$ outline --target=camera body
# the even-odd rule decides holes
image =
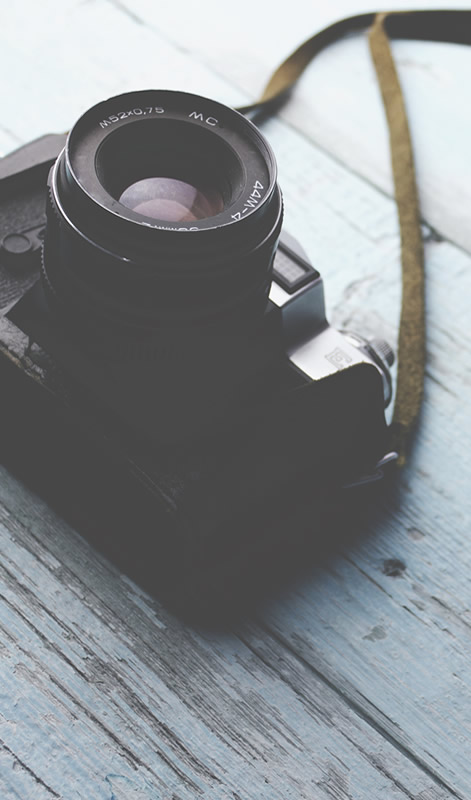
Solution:
[[[322,279],[297,242],[281,231],[282,209],[274,159],[257,128],[231,109],[203,98],[176,92],[142,92],[111,99],[84,114],[68,137],[46,136],[0,160],[0,367],[5,405],[1,415],[5,450],[53,475],[52,481],[74,488],[86,507],[119,503],[140,513],[179,558],[191,561],[230,548],[234,539],[254,542],[249,520],[266,518],[264,541],[270,542],[270,518],[282,506],[313,496],[313,507],[326,493],[374,474],[388,447],[384,410],[393,396],[390,369],[393,357],[387,345],[333,329],[326,320]],[[181,212],[189,185],[197,201]]]

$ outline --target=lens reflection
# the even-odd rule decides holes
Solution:
[[[224,202],[222,196],[217,190],[210,188],[200,189],[186,182],[172,178],[164,177],[150,177],[137,181],[126,188],[119,198],[119,202],[128,208],[140,214],[154,219],[172,222],[192,222],[216,215],[224,209]]]

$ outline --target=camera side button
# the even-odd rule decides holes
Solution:
[[[34,265],[40,250],[41,242],[42,227],[23,232],[18,232],[10,233],[4,236],[0,243],[0,256],[1,260],[9,269],[20,270],[24,270]]]

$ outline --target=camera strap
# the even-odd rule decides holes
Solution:
[[[391,448],[398,453],[398,464],[402,466],[406,459],[406,454],[422,403],[425,363],[425,292],[423,248],[419,204],[411,139],[404,100],[388,38],[438,41],[471,45],[471,10],[421,10],[367,13],[343,19],[320,31],[297,48],[272,74],[259,100],[238,110],[258,117],[272,115],[286,100],[292,87],[315,56],[328,45],[349,33],[369,28],[369,45],[381,92],[389,130],[390,147],[394,187],[400,228],[402,275],[402,302],[399,335],[397,385],[393,419],[391,426]]]

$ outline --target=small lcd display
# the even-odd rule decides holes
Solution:
[[[284,290],[291,294],[295,292],[299,289],[319,278],[319,273],[306,262],[300,259],[293,254],[289,255],[279,248],[274,263],[274,277]]]

